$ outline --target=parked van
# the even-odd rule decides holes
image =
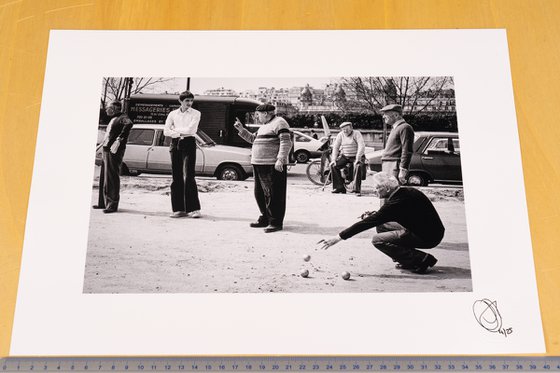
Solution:
[[[192,107],[201,112],[201,119],[199,127],[218,144],[242,147],[252,146],[239,137],[233,125],[236,117],[246,124],[255,123],[255,108],[262,103],[255,100],[236,97],[214,96],[196,95]],[[178,101],[179,95],[159,94],[137,94],[131,96],[126,103],[126,111],[131,120],[136,123],[164,125],[169,112],[176,109],[181,105]]]
[[[230,96],[217,96],[195,95],[192,107],[201,112],[201,119],[199,125],[199,129],[209,136],[216,144],[247,148],[251,148],[251,144],[242,139],[233,125],[237,117],[248,129],[253,131],[257,129],[255,110],[262,102],[255,100]],[[163,94],[137,94],[131,96],[125,103],[125,111],[133,123],[151,124],[164,126],[168,113],[180,107],[179,95]],[[100,121],[100,130],[98,136],[98,143],[103,139],[105,127],[108,123],[103,122],[106,117],[101,110]],[[290,163],[294,163],[292,146],[290,153]]]

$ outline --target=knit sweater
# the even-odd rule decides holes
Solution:
[[[421,192],[415,188],[405,187],[399,187],[387,200],[383,206],[376,212],[339,233],[339,236],[343,239],[347,239],[361,232],[388,222],[397,222],[415,235],[423,239],[429,246],[434,247],[440,243],[443,237],[445,229],[441,220],[431,201]]]
[[[268,122],[260,127],[256,133],[252,133],[244,128],[239,131],[239,136],[248,142],[253,144],[251,155],[251,164],[256,165],[274,165],[278,159],[284,164],[288,164],[288,157],[292,144],[290,137],[290,132],[288,123],[281,117],[275,116]]]
[[[364,155],[365,149],[365,143],[361,134],[359,131],[353,130],[351,134],[347,135],[342,131],[336,136],[333,146],[333,159],[337,160],[338,156],[340,150],[343,155],[349,157],[356,157],[356,159],[360,159]]]
[[[393,125],[393,128],[390,133],[382,156],[382,161],[400,161],[399,168],[408,169],[409,167],[413,151],[414,131],[411,126],[402,119]]]

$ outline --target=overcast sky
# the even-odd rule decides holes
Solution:
[[[337,81],[340,78],[200,78],[192,77],[190,83],[190,89],[195,94],[203,94],[206,90],[219,88],[223,87],[227,89],[232,89],[238,92],[246,90],[256,90],[260,87],[288,88],[309,85],[314,88],[324,88],[326,84]],[[150,90],[146,90],[146,93],[161,93],[166,90],[169,92],[179,92],[186,89],[186,78],[175,78],[164,85],[153,86]]]

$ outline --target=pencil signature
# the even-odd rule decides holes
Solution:
[[[494,333],[498,332],[506,337],[514,332],[512,327],[504,328],[503,325],[502,318],[497,306],[497,301],[492,301],[487,298],[475,301],[473,305],[473,312],[476,319],[481,326],[487,330]]]

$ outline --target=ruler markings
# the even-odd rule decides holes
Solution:
[[[331,371],[344,372],[355,371],[390,372],[409,371],[440,372],[469,371],[482,372],[505,371],[551,371],[560,372],[560,357],[511,358],[435,357],[397,357],[393,358],[371,357],[323,357],[261,357],[247,358],[225,357],[191,358],[140,358],[8,358],[0,359],[0,371],[5,372],[133,372],[240,372],[276,371],[280,372]]]

